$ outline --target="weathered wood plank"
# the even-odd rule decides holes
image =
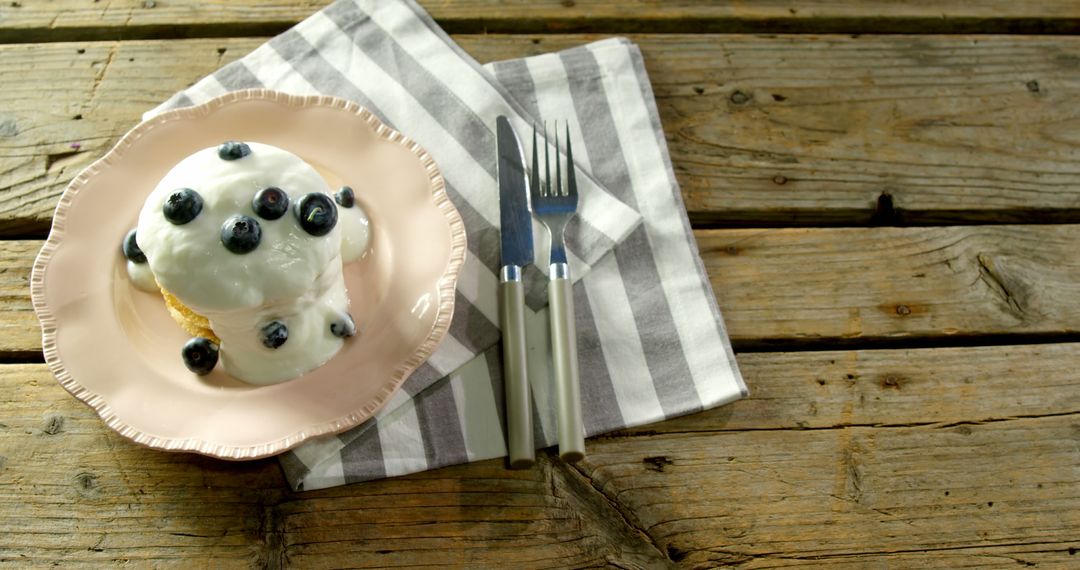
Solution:
[[[0,110],[0,218],[6,235],[42,232],[50,225],[52,212],[65,186],[83,169],[106,152],[128,130],[140,120],[141,114],[216,68],[244,54],[259,43],[255,40],[224,42],[107,43],[3,46],[0,50]]]
[[[908,33],[1071,33],[1080,19],[1080,6],[1070,0],[1058,0],[1029,3],[995,0],[977,2],[892,2],[885,0],[840,2],[821,0],[740,2],[735,0],[712,1],[620,2],[609,0],[461,0],[441,2],[431,0],[420,2],[443,27],[456,33],[623,32],[725,32]],[[57,37],[75,39],[118,39],[272,34],[289,27],[330,2],[326,0],[173,0],[164,3],[151,0],[121,0],[102,5],[74,0],[54,0],[48,3],[28,1],[5,2],[0,8],[0,41],[55,41]]]
[[[1080,236],[1080,225],[991,226],[911,228],[855,228],[698,230],[695,234],[734,345],[742,350],[799,346],[810,348],[939,342],[945,339],[971,339],[978,336],[1063,338],[1080,333],[1080,260],[1074,252]],[[0,333],[0,353],[27,354],[41,349],[27,287],[30,268],[41,241],[0,241]]]
[[[705,568],[724,563],[766,568],[775,562],[888,559],[892,553],[948,551],[950,555],[985,557],[994,548],[1027,549],[1052,555],[1056,565],[1074,561],[1080,533],[1080,501],[1077,408],[1070,416],[1014,420],[946,428],[847,428],[830,430],[733,432],[725,434],[668,434],[645,438],[603,440],[592,444],[582,470],[674,559],[688,566]]]
[[[697,433],[682,433],[657,423],[658,434],[589,440],[590,458],[581,473],[544,457],[535,471],[509,472],[495,460],[383,481],[299,494],[288,492],[273,461],[237,464],[142,449],[111,433],[87,408],[68,396],[41,365],[0,365],[0,562],[91,567],[120,562],[157,567],[341,567],[459,564],[532,568],[615,564],[651,567],[672,560],[688,568],[743,561],[748,567],[824,564],[962,567],[1016,566],[1017,560],[1062,565],[1074,560],[1080,524],[1077,445],[1080,384],[1074,372],[1080,364],[1078,345],[748,355],[739,358],[752,398],[701,416]],[[918,396],[926,400],[925,426],[908,427]],[[883,370],[905,379],[897,388],[880,383]],[[791,401],[816,402],[817,408],[772,401],[780,394]],[[846,408],[851,426],[835,419]],[[790,429],[794,420],[814,429]]]
[[[853,427],[942,427],[964,423],[985,423],[1041,415],[1071,414],[1080,409],[1080,381],[1067,364],[1080,358],[1080,344],[1069,344],[865,351],[738,354],[739,367],[748,374],[752,397],[736,404],[655,424],[623,430],[604,437],[749,430],[818,429]],[[1048,394],[1054,395],[1050,400],[1042,400]]]
[[[0,370],[0,532],[0,564],[15,562],[32,567],[51,564],[84,567],[129,563],[142,567],[297,567],[471,564],[513,563],[524,568],[613,563],[650,566],[667,558],[634,530],[621,523],[615,510],[586,484],[551,469],[550,462],[533,471],[506,471],[497,460],[399,479],[305,494],[289,493],[274,460],[234,464],[185,454],[161,453],[138,447],[108,430],[89,409],[66,394],[43,365],[1,365]]]
[[[836,37],[656,36],[635,36],[644,51],[676,169],[692,219],[699,224],[744,225],[918,224],[947,222],[1072,222],[1080,220],[1080,148],[1071,134],[1080,38]],[[149,107],[258,45],[259,39],[221,39],[184,41],[15,45],[0,47],[0,215],[6,235],[43,234],[58,195],[79,170],[104,153]],[[457,36],[464,47],[483,61],[518,56],[580,44],[596,36]]]
[[[727,230],[700,230],[695,235],[734,343],[744,348],[767,347],[774,342],[833,346],[837,343],[1020,334],[1051,335],[1075,334],[1080,328],[1080,314],[1073,301],[1080,292],[1080,258],[1075,253],[1075,243],[1080,237],[1080,225],[1052,225],[1044,226],[952,226],[923,228]]]
[[[31,241],[0,241],[0,354],[7,358],[41,358],[41,330],[30,299],[30,279],[33,261],[43,242]]]

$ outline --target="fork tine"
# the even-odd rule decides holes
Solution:
[[[555,120],[554,125],[556,156],[555,160],[556,166],[555,189],[555,195],[560,196],[565,195],[564,189],[562,184],[561,169],[561,160],[559,154],[561,148],[559,142],[558,120]]]
[[[572,151],[571,139],[569,125],[569,121],[565,122],[566,133],[565,142],[566,146],[567,176],[566,195],[572,197],[577,197],[577,190]]]
[[[530,196],[534,212],[541,195],[541,189],[539,177],[538,142],[536,123],[534,121],[533,126],[532,153],[532,165],[529,184]]]
[[[548,135],[547,124],[544,120],[544,148],[545,170],[545,180],[542,195],[546,197],[551,195],[551,188],[550,165]]]

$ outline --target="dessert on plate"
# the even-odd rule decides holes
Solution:
[[[370,244],[369,220],[347,185],[332,193],[325,180],[311,165],[292,153],[267,144],[231,141],[198,151],[179,162],[162,179],[146,199],[135,228],[125,236],[121,247],[133,285],[147,291],[160,291],[171,315],[192,337],[179,352],[189,370],[203,376],[220,364],[225,373],[251,384],[268,385],[295,378],[329,361],[358,329],[350,314],[342,266],[363,256]]]

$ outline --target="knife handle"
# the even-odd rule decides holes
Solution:
[[[525,469],[531,467],[535,461],[530,394],[527,371],[527,351],[525,333],[524,300],[524,287],[520,277],[520,268],[513,266],[503,267],[503,274],[500,280],[500,319],[502,331],[502,343],[509,465],[511,469]],[[507,271],[512,268],[519,271]]]
[[[572,287],[566,263],[552,263],[550,267],[550,280],[548,290],[553,359],[558,412],[558,440],[560,457],[567,462],[575,462],[584,458],[585,452],[580,395],[576,329],[575,325]]]

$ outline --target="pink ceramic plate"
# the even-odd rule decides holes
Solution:
[[[340,432],[369,418],[388,401],[409,374],[430,355],[446,333],[452,316],[456,281],[465,256],[466,238],[461,218],[446,195],[442,176],[426,151],[354,103],[328,97],[299,97],[263,90],[230,93],[197,107],[167,112],[135,127],[105,156],[80,174],[67,188],[56,209],[52,231],[33,267],[32,298],[42,326],[45,359],[60,383],[75,396],[93,407],[109,426],[134,441],[158,449],[195,452],[227,459],[252,459],[280,453],[313,436]],[[129,283],[120,249],[121,239],[135,224],[144,199],[173,164],[195,151],[228,140],[260,141],[289,150],[311,163],[334,188],[348,183],[373,224],[372,253],[345,268],[352,313],[363,333],[351,339],[329,363],[295,380],[268,387],[251,387],[217,371],[206,377],[195,376],[185,369],[178,352],[188,337],[168,315],[160,295],[138,291]]]

